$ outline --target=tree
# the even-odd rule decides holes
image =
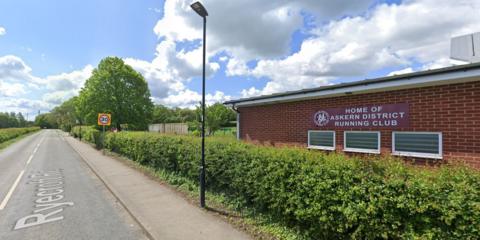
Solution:
[[[206,108],[206,119],[205,123],[208,130],[208,135],[212,134],[216,131],[225,126],[231,121],[236,119],[236,115],[234,111],[220,103],[216,103]],[[197,108],[197,117],[199,122],[200,122],[201,116],[201,108]]]
[[[195,110],[178,108],[169,108],[165,106],[161,105],[157,105],[154,107],[153,116],[153,123],[184,123],[194,121],[196,120],[196,115]]]
[[[40,127],[43,128],[47,128],[51,129],[58,128],[58,125],[55,117],[54,114],[50,113],[44,113],[46,114],[41,114],[36,116],[35,121],[35,125]]]
[[[19,112],[19,113],[12,112],[8,113],[7,112],[3,113],[0,113],[0,128],[8,128],[21,127],[25,127],[29,124],[28,123],[23,116],[23,114]]]
[[[171,119],[174,115],[174,112],[169,108],[165,106],[161,105],[157,105],[154,107],[153,114],[153,123],[169,123]]]
[[[88,124],[96,124],[98,113],[112,113],[112,125],[121,130],[120,124],[129,124],[129,128],[134,129],[146,129],[152,117],[153,104],[150,98],[150,93],[147,83],[141,74],[137,72],[131,67],[125,64],[122,59],[115,57],[107,57],[101,61],[97,68],[93,70],[92,76],[86,82],[80,93],[77,106],[78,110],[84,117]]]
[[[18,112],[20,113],[17,113],[16,118],[18,122],[18,126],[21,127],[25,127],[27,126],[27,122],[22,113]]]
[[[51,112],[55,117],[57,126],[65,131],[69,132],[71,128],[75,125],[77,120],[81,120],[78,113],[76,111],[77,96],[72,98],[64,102],[59,106],[55,107]]]

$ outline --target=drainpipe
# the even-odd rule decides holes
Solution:
[[[238,110],[238,107],[237,109],[233,103],[231,106],[231,107],[237,114],[236,123],[237,131],[236,135],[237,133],[237,140],[240,140],[240,113]]]

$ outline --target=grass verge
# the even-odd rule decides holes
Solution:
[[[36,132],[31,132],[17,137],[9,140],[2,143],[0,143],[0,152],[2,151],[9,146],[25,138],[38,132],[39,131],[34,131]]]
[[[294,229],[288,228],[272,218],[272,217],[255,211],[254,209],[246,208],[240,203],[228,198],[221,194],[214,193],[207,191],[206,193],[207,211],[222,218],[239,229],[251,235],[254,239],[265,240],[305,240],[310,239]],[[152,179],[164,184],[174,190],[193,205],[198,205],[199,193],[199,187],[197,183],[187,178],[162,170],[157,170],[140,164],[111,151],[105,150],[105,154],[116,159],[133,168],[140,171],[144,174]]]

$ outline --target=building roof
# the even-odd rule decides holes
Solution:
[[[387,91],[403,89],[423,87],[449,84],[473,81],[480,81],[480,63],[474,63],[470,64],[460,65],[436,69],[383,77],[377,78],[325,86],[314,88],[286,92],[241,99],[228,101],[223,104],[235,106],[248,106],[270,104],[274,103],[294,101],[354,94]]]

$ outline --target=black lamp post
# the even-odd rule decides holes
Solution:
[[[201,118],[202,124],[202,131],[201,135],[202,135],[201,157],[200,180],[200,205],[203,209],[205,206],[205,173],[206,169],[205,162],[205,73],[206,51],[206,18],[208,15],[208,13],[204,6],[199,2],[194,2],[196,3],[191,4],[191,8],[198,14],[203,18],[203,62],[202,85],[202,120]]]

